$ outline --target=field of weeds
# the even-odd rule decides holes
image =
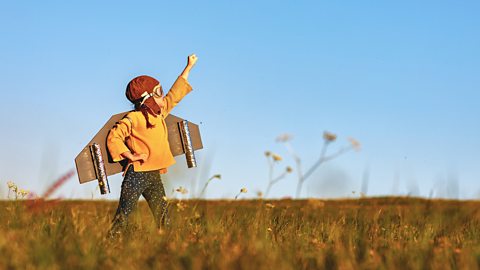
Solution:
[[[117,203],[104,201],[60,201],[33,205],[27,201],[0,201],[0,269],[274,269],[478,269],[480,265],[480,201],[450,201],[407,198],[365,198],[350,200],[291,200],[269,201],[265,200],[213,201],[192,200],[172,201],[169,206],[170,226],[156,231],[147,203],[141,201],[131,220],[134,225],[131,230],[118,239],[110,240],[106,237]]]

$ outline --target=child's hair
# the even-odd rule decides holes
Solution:
[[[151,94],[152,94],[155,86],[159,85],[159,81],[152,77],[144,75],[135,78],[130,81],[127,86],[126,91],[126,95],[127,99],[133,103],[136,111],[141,111],[145,118],[147,124],[147,128],[153,128],[154,126],[149,121],[148,109],[155,113],[159,114],[161,110],[160,108],[153,98],[151,98]]]
[[[147,129],[148,128],[152,128],[156,125],[151,124],[149,121],[149,117],[148,112],[149,108],[144,104],[141,105],[138,103],[133,105],[135,105],[135,110],[140,111],[144,116],[146,120]]]

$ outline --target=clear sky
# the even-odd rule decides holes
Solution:
[[[250,191],[243,197],[254,197],[257,190],[265,191],[268,179],[268,164],[263,152],[269,150],[282,156],[283,160],[275,167],[277,176],[287,166],[297,167],[283,145],[274,141],[277,136],[286,133],[293,135],[291,144],[302,159],[305,170],[318,159],[323,141],[322,136],[325,129],[339,136],[328,150],[332,152],[348,144],[347,137],[352,136],[362,143],[362,151],[345,154],[321,166],[305,184],[301,197],[356,197],[362,190],[369,195],[411,195],[441,197],[480,198],[479,137],[480,87],[480,1],[139,1],[1,1],[0,6],[0,74],[2,101],[0,108],[2,119],[0,138],[0,194],[7,195],[7,181],[14,181],[18,186],[41,194],[56,178],[75,167],[74,158],[111,115],[132,109],[124,95],[125,85],[135,76],[146,74],[157,77],[167,90],[182,70],[189,54],[196,53],[199,59],[189,78],[194,90],[172,113],[199,124],[205,149],[197,152],[199,168],[188,170],[182,156],[166,177],[168,189],[182,185],[191,190],[195,182],[197,193],[210,175],[221,174],[223,179],[210,182],[207,192],[208,198],[233,198],[243,186]],[[111,195],[100,197],[95,182],[79,185],[76,176],[55,193],[54,197],[118,199],[122,176],[110,177]],[[294,196],[297,179],[294,172],[273,187],[269,197]],[[363,175],[368,175],[368,188],[361,188]]]

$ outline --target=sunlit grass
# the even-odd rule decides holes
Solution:
[[[146,202],[140,202],[137,210],[132,216],[133,229],[117,240],[109,240],[105,237],[118,202],[92,201],[63,201],[35,211],[29,210],[27,201],[0,201],[0,269],[19,268],[74,269],[144,269],[159,268],[176,269],[354,269],[478,269],[480,261],[480,202],[464,201],[427,200],[408,198],[367,198],[352,200],[282,200],[278,201],[258,200],[231,200],[217,201],[195,200],[173,200],[169,205],[170,226],[157,231]]]

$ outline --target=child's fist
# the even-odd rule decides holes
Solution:
[[[193,55],[188,56],[188,66],[193,67],[197,61],[198,58],[197,57],[195,54],[191,54]]]

